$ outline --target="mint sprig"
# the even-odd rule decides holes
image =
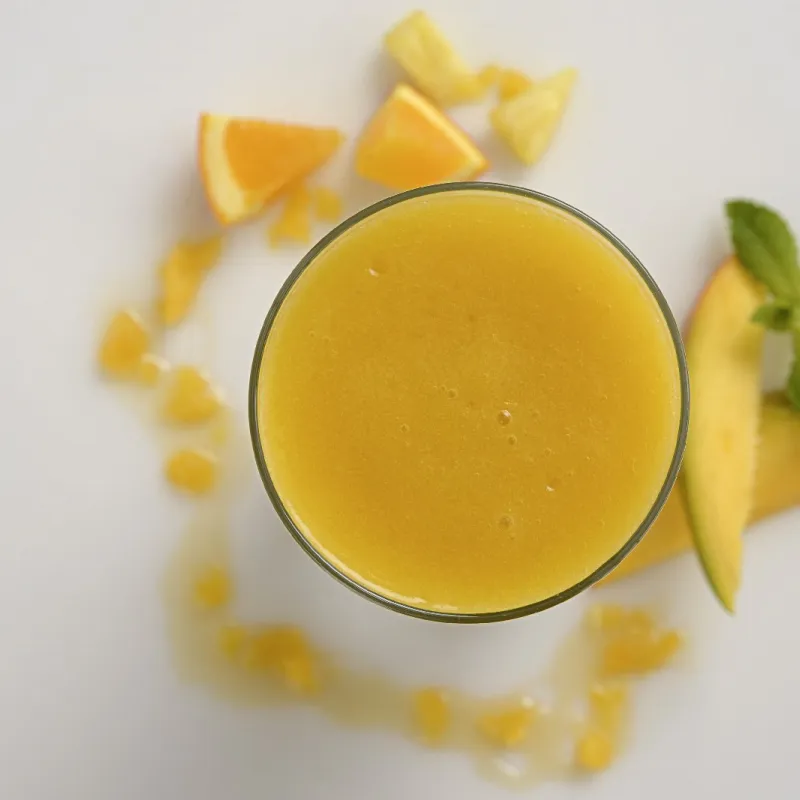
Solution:
[[[747,271],[768,289],[773,299],[754,312],[753,321],[773,331],[791,333],[794,347],[794,361],[787,383],[787,394],[794,407],[800,410],[800,267],[796,242],[789,226],[777,212],[770,208],[747,200],[732,200],[725,203],[731,237],[737,258]]]

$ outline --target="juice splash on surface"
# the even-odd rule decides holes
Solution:
[[[595,232],[558,211],[515,196],[468,190],[424,196],[387,208],[350,229],[321,255],[294,285],[277,316],[266,344],[259,381],[258,418],[266,462],[279,495],[302,533],[337,567],[378,593],[421,608],[474,613],[510,609],[550,597],[580,582],[621,548],[643,520],[663,485],[676,443],[680,402],[677,361],[669,332],[654,298],[623,257]]]
[[[394,732],[434,748],[465,753],[472,758],[481,776],[509,787],[524,787],[573,776],[577,770],[597,771],[611,764],[623,751],[627,692],[626,684],[616,683],[610,688],[598,681],[602,649],[612,634],[586,623],[568,636],[546,672],[536,680],[500,698],[485,698],[441,687],[414,688],[388,676],[365,672],[316,647],[300,628],[282,624],[242,623],[231,607],[235,593],[230,570],[226,507],[216,503],[204,506],[185,533],[167,569],[164,590],[169,637],[178,671],[186,681],[204,686],[221,698],[245,706],[278,707],[300,703],[317,708],[327,719],[350,728]],[[545,692],[548,702],[532,701]]]

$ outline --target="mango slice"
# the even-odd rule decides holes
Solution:
[[[692,387],[692,406],[690,430],[684,461],[684,483],[690,525],[699,556],[710,584],[723,606],[732,613],[741,578],[742,534],[751,512],[757,460],[757,447],[761,398],[761,377],[764,328],[752,322],[753,315],[764,299],[764,289],[750,277],[736,260],[731,258],[715,273],[701,297],[693,317],[686,343],[686,349]]]

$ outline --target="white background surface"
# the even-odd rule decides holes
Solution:
[[[403,1],[138,0],[134,2],[4,0],[0,8],[0,326],[3,350],[0,551],[0,797],[6,800],[327,798],[503,798],[508,792],[480,780],[464,755],[429,753],[393,736],[340,731],[309,710],[239,710],[177,679],[171,660],[158,586],[189,509],[162,485],[158,447],[134,413],[96,377],[92,357],[107,313],[119,303],[147,297],[156,262],[178,237],[202,227],[205,214],[194,171],[194,123],[201,109],[338,125],[355,134],[392,77],[377,49],[382,32],[411,8]],[[776,205],[800,228],[800,7],[785,0],[593,0],[457,2],[429,0],[425,5],[473,63],[498,60],[540,74],[571,63],[581,70],[580,82],[556,144],[535,171],[518,171],[494,144],[498,176],[554,194],[596,216],[629,244],[659,280],[679,319],[726,248],[721,205],[727,195],[750,195]],[[761,525],[748,540],[744,589],[735,621],[718,610],[691,557],[657,569],[614,590],[627,601],[652,603],[689,635],[690,648],[675,669],[644,682],[637,694],[635,735],[629,753],[609,773],[592,781],[537,789],[546,798],[796,797],[798,774],[800,543],[797,513]],[[478,691],[503,691],[530,675],[582,613],[586,597],[534,619],[483,628],[442,627],[401,618],[352,596],[311,564],[276,523],[251,469],[252,503],[235,533],[255,616],[300,622],[350,663],[379,667],[410,681],[444,681]],[[242,417],[252,348],[268,304],[300,251],[266,251],[258,225],[236,235],[222,266],[205,286],[195,328],[167,349],[209,364]],[[488,139],[482,112],[465,114],[479,140]],[[354,185],[349,195],[354,205],[377,194]]]

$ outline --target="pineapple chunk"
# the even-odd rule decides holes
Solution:
[[[531,165],[537,161],[548,147],[563,114],[577,75],[576,69],[568,68],[542,81],[538,81],[525,91],[506,101],[500,103],[491,113],[491,121],[496,131],[508,144],[523,163]]]
[[[416,727],[425,742],[430,745],[435,745],[441,743],[447,733],[451,720],[451,714],[449,702],[447,695],[443,690],[435,688],[425,688],[417,691],[414,695],[414,714]]]
[[[456,52],[440,30],[423,11],[414,11],[386,34],[384,41],[385,48],[394,59],[408,74],[416,85],[441,106],[449,106],[480,99],[486,91],[486,86],[477,73],[470,69]]]
[[[505,101],[513,98],[526,91],[532,87],[534,83],[528,75],[516,69],[506,69],[501,72],[497,82],[498,88],[498,93],[501,101]]]

